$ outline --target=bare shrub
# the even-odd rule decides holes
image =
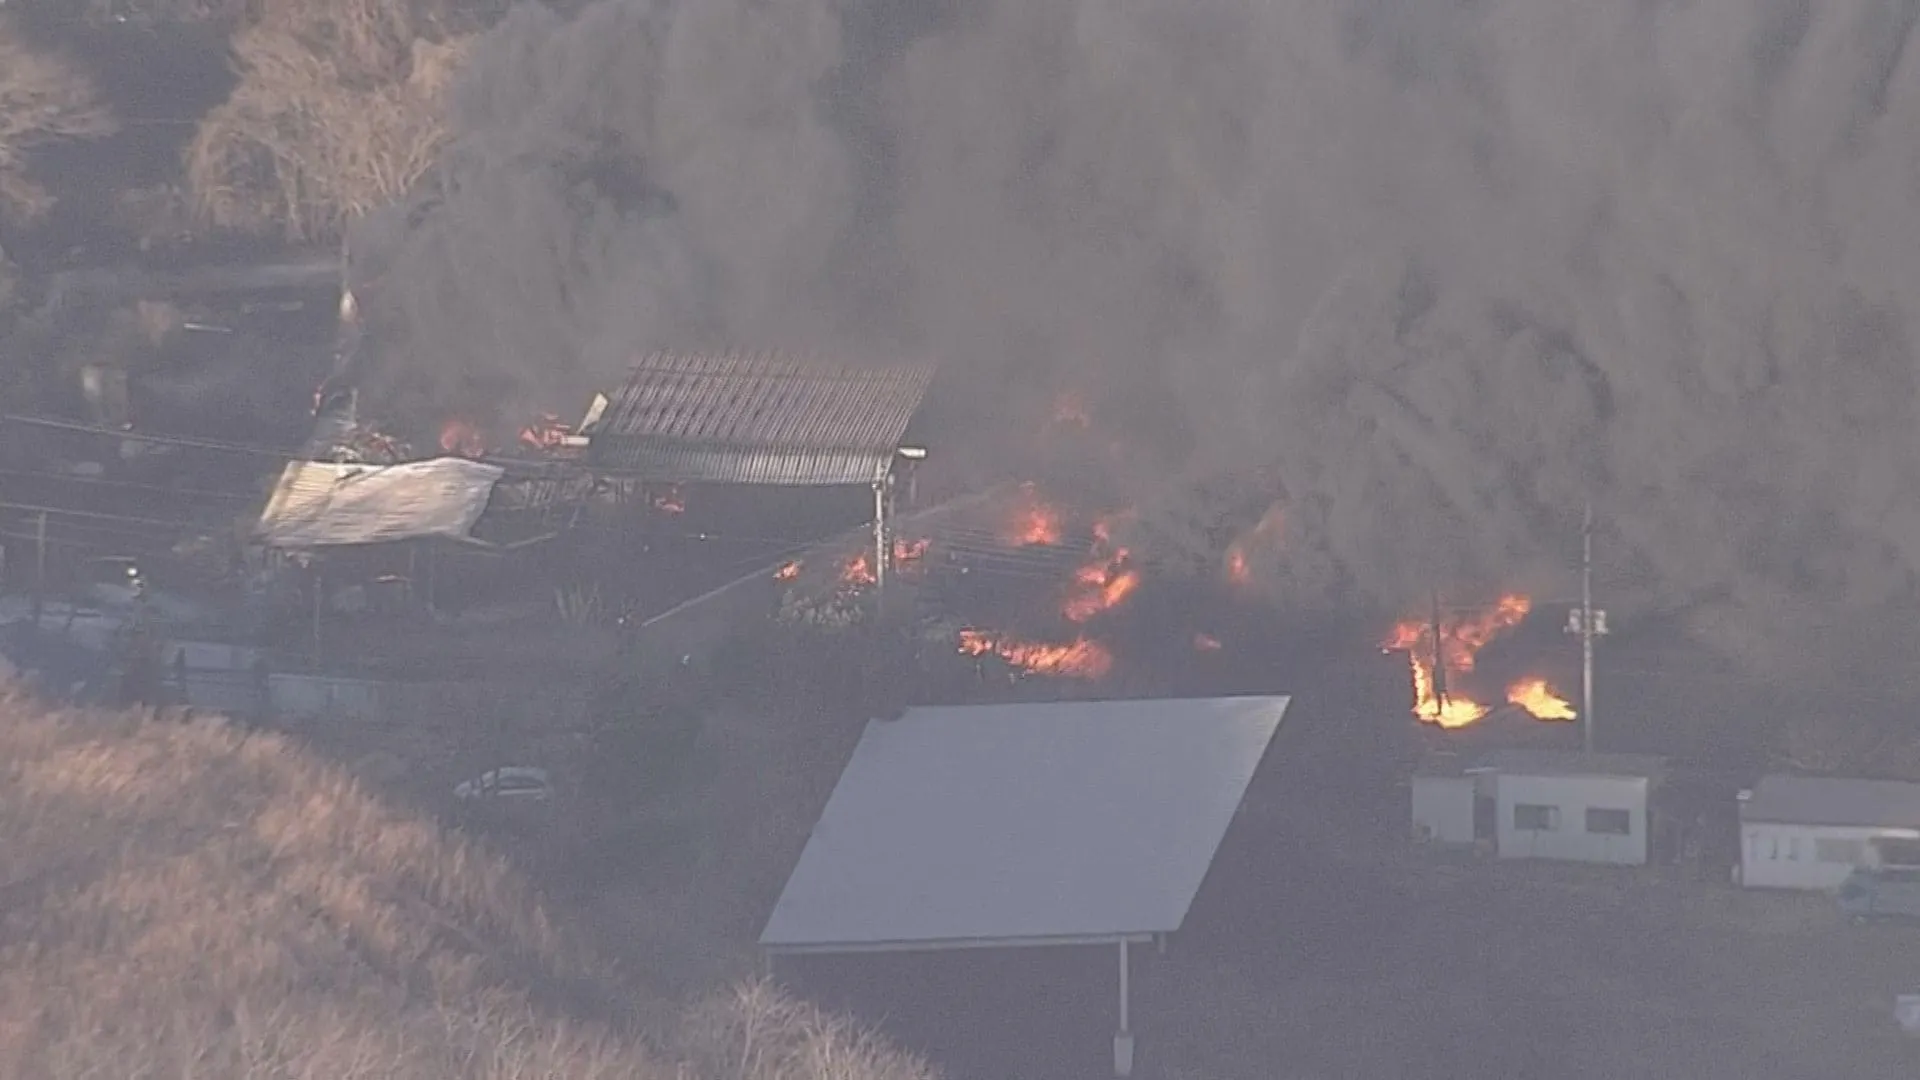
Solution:
[[[303,5],[286,0],[259,0],[232,43],[240,80],[228,101],[207,113],[185,153],[188,184],[197,213],[214,226],[251,231],[277,231],[300,243],[338,236],[347,221],[399,198],[430,169],[445,141],[444,110],[447,90],[471,40],[472,23],[449,6],[400,0],[337,0]]]
[[[33,150],[52,142],[110,135],[117,127],[114,119],[90,78],[63,55],[31,45],[10,19],[0,16],[0,209],[21,218],[42,214],[54,202],[53,194],[28,176],[28,160]]]
[[[934,1080],[938,1073],[921,1058],[902,1052],[855,1023],[784,994],[765,981],[742,984],[691,1009],[678,1032],[677,1052],[698,1076],[712,1080]]]

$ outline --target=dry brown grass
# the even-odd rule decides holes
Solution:
[[[350,219],[400,198],[429,170],[445,142],[444,112],[448,88],[471,40],[471,30],[452,5],[401,0],[256,0],[232,43],[240,80],[228,101],[204,116],[186,152],[186,172],[195,207],[205,220],[218,227],[282,232],[290,241],[305,242],[336,237]]]
[[[27,174],[28,157],[36,148],[59,140],[99,137],[115,130],[115,121],[91,80],[65,56],[33,45],[19,32],[10,18],[0,17],[0,210],[23,218],[44,212],[54,201],[51,193]]]
[[[180,724],[115,714],[49,710],[8,692],[0,697],[0,1077],[346,1080],[356,1077],[434,1080],[737,1078],[741,1080],[921,1080],[931,1070],[838,1020],[753,983],[682,1012],[653,997],[639,997],[550,921],[533,891],[502,862],[433,826],[390,809],[277,736],[245,735],[217,723]]]

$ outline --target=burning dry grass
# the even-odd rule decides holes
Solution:
[[[502,862],[429,824],[396,813],[276,736],[245,736],[222,725],[157,723],[123,715],[48,711],[18,695],[0,695],[0,750],[7,764],[0,788],[0,914],[0,1076],[203,1078],[451,1078],[923,1077],[929,1070],[835,1020],[760,986],[747,986],[682,1015],[663,1011],[654,997],[635,1007],[614,977],[549,921],[532,890]],[[646,1042],[626,1018],[670,1019]]]
[[[1445,728],[1458,728],[1483,719],[1492,709],[1460,692],[1457,682],[1475,672],[1479,652],[1492,640],[1519,625],[1533,609],[1530,597],[1509,593],[1484,610],[1471,610],[1443,615],[1437,601],[1429,619],[1411,618],[1395,625],[1381,645],[1386,651],[1404,651],[1408,655],[1413,685],[1413,714],[1421,720]],[[1576,718],[1572,705],[1556,695],[1543,677],[1527,676],[1508,685],[1506,702],[1541,720],[1558,721]]]

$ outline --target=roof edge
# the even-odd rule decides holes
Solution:
[[[1130,943],[1151,943],[1157,934],[1174,931],[1136,931],[1080,935],[1039,935],[1028,937],[1016,937],[912,941],[793,943],[775,943],[762,940],[758,946],[770,955],[818,955],[949,951],[973,949],[1105,945],[1116,945],[1123,941]]]
[[[1792,817],[1775,814],[1752,816],[1742,813],[1739,819],[1742,825],[1777,825],[1822,828],[1873,829],[1892,829],[1920,833],[1920,819],[1908,823],[1879,821],[1844,820],[1824,818]]]

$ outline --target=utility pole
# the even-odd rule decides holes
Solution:
[[[41,510],[36,517],[35,581],[32,608],[34,625],[37,632],[40,625],[46,587],[46,575],[47,511]]]
[[[1432,651],[1431,662],[1431,688],[1436,707],[1444,711],[1449,699],[1441,601],[1436,589],[1432,594],[1432,613],[1430,629]]]
[[[1589,501],[1583,511],[1582,536],[1582,578],[1580,607],[1570,612],[1566,631],[1580,636],[1582,648],[1582,696],[1580,718],[1584,752],[1594,752],[1594,643],[1596,638],[1607,635],[1606,613],[1592,605],[1592,509]]]
[[[875,597],[884,596],[889,558],[888,510],[890,499],[890,480],[884,479],[873,484],[874,503],[874,515],[872,539],[874,547],[874,564],[873,569]]]

